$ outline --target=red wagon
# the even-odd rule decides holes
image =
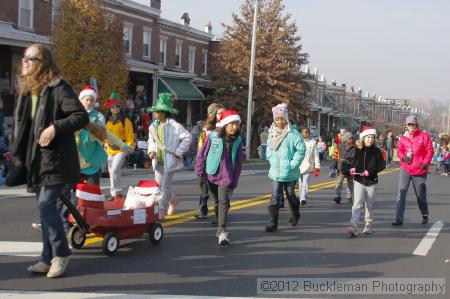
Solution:
[[[93,233],[98,237],[103,237],[102,249],[106,255],[114,255],[119,246],[119,240],[141,236],[145,233],[148,233],[149,240],[153,245],[157,245],[161,240],[163,236],[163,229],[159,221],[158,205],[157,201],[146,208],[123,210],[125,199],[121,197],[116,197],[111,201],[105,201],[98,185],[78,184],[77,189],[78,204],[76,210],[72,204],[71,214],[69,217],[69,221],[74,224],[68,232],[68,238],[69,242],[73,248],[81,249],[85,242],[87,233]]]

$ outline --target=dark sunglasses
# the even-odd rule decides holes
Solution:
[[[111,108],[120,108],[120,106],[118,105],[112,105]]]
[[[22,60],[26,62],[38,62],[43,61],[39,58],[30,56],[26,56],[22,57]]]

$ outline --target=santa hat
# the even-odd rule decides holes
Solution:
[[[376,136],[376,129],[373,128],[368,126],[363,126],[362,129],[362,131],[360,135],[360,139],[364,138],[365,136],[372,135]]]
[[[79,100],[81,100],[86,96],[90,96],[95,99],[97,99],[97,92],[92,87],[88,86],[85,86],[81,91],[79,95]]]
[[[138,194],[145,195],[149,195],[161,192],[158,184],[155,180],[140,180],[134,189]]]
[[[288,111],[287,104],[283,103],[282,104],[278,104],[278,105],[272,108],[273,117],[274,121],[276,118],[283,117],[289,125]]]
[[[223,111],[220,117],[219,121],[216,125],[216,127],[221,128],[232,122],[237,121],[240,123],[241,122],[241,118],[240,117],[235,110],[227,110]]]
[[[103,203],[105,200],[105,196],[101,192],[100,187],[99,185],[89,184],[77,184],[76,187],[76,195],[79,200],[78,202],[79,206],[82,206],[94,208],[103,208]]]

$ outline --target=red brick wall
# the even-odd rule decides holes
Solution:
[[[1,21],[10,22],[16,24],[18,23],[18,0],[0,0],[0,8],[1,6],[0,13],[0,19]]]
[[[32,32],[43,35],[49,35],[51,31],[51,11],[52,1],[34,0],[34,4],[33,27]],[[18,26],[19,6],[19,0],[0,0],[0,21],[10,22],[17,26]]]

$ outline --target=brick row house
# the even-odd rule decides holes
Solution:
[[[405,119],[413,110],[410,105],[410,101],[406,99],[385,99],[366,93],[365,96],[360,88],[357,92],[352,86],[348,87],[342,83],[339,87],[334,79],[329,85],[323,75],[318,75],[317,69],[311,74],[308,66],[305,71],[306,79],[302,80],[307,87],[306,101],[307,99],[311,113],[304,121],[306,125],[312,128],[314,135],[318,135],[331,137],[338,132],[340,128],[345,128],[350,131],[355,131],[360,130],[361,126],[369,124],[374,126],[382,132],[388,129],[394,129],[401,130],[403,124]]]
[[[123,22],[124,35],[123,40],[130,81],[128,91],[130,98],[145,94],[148,100],[147,105],[151,105],[155,100],[159,92],[171,92],[176,100],[175,105],[181,111],[177,118],[184,125],[191,125],[197,121],[204,111],[204,92],[208,91],[207,86],[209,73],[208,66],[210,50],[213,38],[211,25],[206,25],[204,30],[200,30],[190,27],[188,13],[183,14],[182,23],[161,19],[161,0],[148,0],[147,5],[128,0],[103,0],[105,13],[112,13]],[[11,115],[14,95],[12,84],[25,47],[33,43],[40,43],[49,44],[53,21],[59,0],[0,0],[1,7],[0,14],[0,75],[8,102],[7,115]]]

